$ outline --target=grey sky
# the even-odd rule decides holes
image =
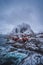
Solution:
[[[13,28],[14,27],[19,24],[23,23],[24,22],[30,25],[34,32],[36,32],[43,31],[43,0],[0,0],[0,32],[5,33],[10,32]]]

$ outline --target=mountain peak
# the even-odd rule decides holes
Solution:
[[[17,27],[12,30],[11,34],[15,34],[22,33],[27,33],[25,34],[29,33],[27,34],[33,34],[33,32],[29,24],[23,23],[18,25],[17,26]]]

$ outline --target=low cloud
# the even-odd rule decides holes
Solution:
[[[43,23],[42,21],[43,21],[42,17],[39,15],[42,14],[43,12],[42,13],[39,11],[39,8],[37,7],[39,4],[37,4],[37,0],[36,3],[34,1],[31,2],[27,0],[27,1],[24,2],[24,1],[21,2],[19,1],[17,2],[16,0],[14,4],[14,1],[12,1],[12,4],[10,0],[2,4],[0,7],[1,8],[1,11],[0,11],[0,25],[1,27],[0,30],[2,32],[4,33],[5,32],[5,33],[9,31],[10,32],[14,26],[15,27],[17,25],[24,22],[30,24],[31,27],[33,29],[34,32],[37,32],[39,31],[42,30],[43,27],[42,25]],[[8,5],[4,4],[7,3]],[[3,6],[4,8],[2,8]],[[4,1],[3,1],[4,2]],[[8,3],[9,2],[9,3]],[[40,3],[40,2],[39,2]],[[15,4],[16,3],[16,4]],[[19,3],[19,4],[18,3]],[[35,4],[34,3],[35,3]],[[36,4],[37,4],[37,5]],[[40,26],[40,27],[39,27]]]

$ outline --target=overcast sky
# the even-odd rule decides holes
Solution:
[[[30,25],[34,32],[36,32],[43,31],[43,0],[0,0],[0,33],[3,32],[1,33],[6,33],[10,32],[13,28],[14,27],[18,25],[19,24],[20,24],[24,22]]]

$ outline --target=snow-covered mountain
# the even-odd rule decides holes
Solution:
[[[17,25],[17,27],[13,29],[11,33],[12,35],[25,33],[26,34],[34,34],[34,33],[29,24],[23,23],[19,25]]]

